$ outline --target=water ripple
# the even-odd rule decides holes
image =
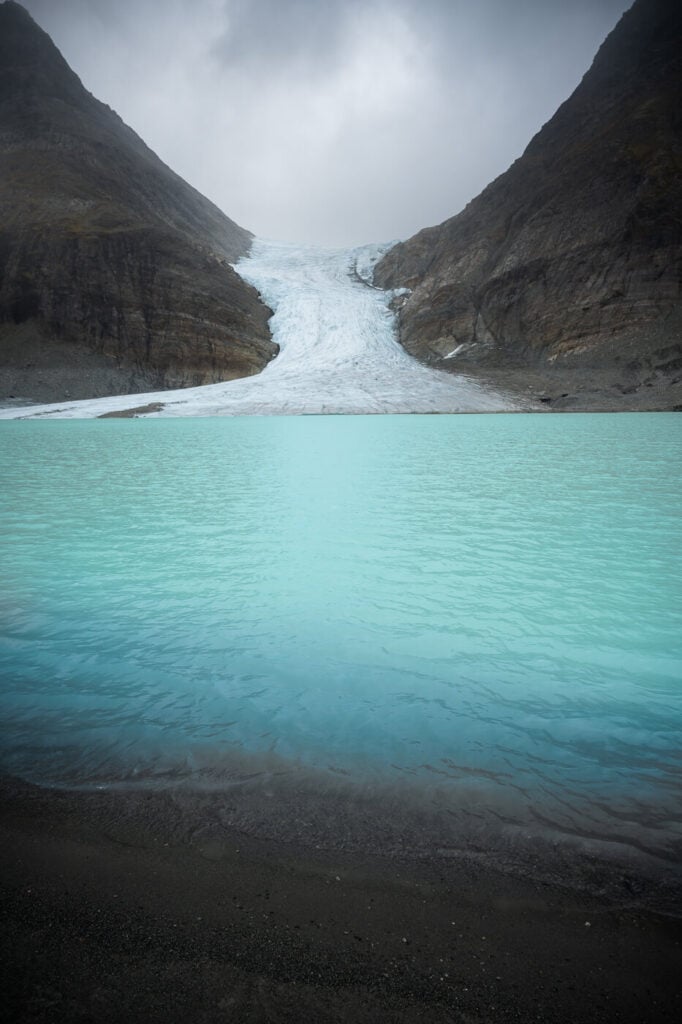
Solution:
[[[426,417],[4,423],[0,432],[2,571],[0,660],[3,731],[0,767],[32,779],[61,783],[198,778],[225,785],[260,774],[249,758],[264,757],[263,777],[304,766],[339,780],[405,781],[461,817],[596,838],[673,857],[681,841],[682,618],[680,529],[682,422],[678,416],[522,416]]]

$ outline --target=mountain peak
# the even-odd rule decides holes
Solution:
[[[60,100],[80,108],[90,106],[93,98],[87,93],[78,77],[69,66],[48,34],[42,30],[25,9],[13,0],[6,0],[0,6],[0,103],[19,99],[24,103],[42,97]]]
[[[0,5],[0,50],[2,54],[3,66],[8,63],[20,64],[24,62],[30,51],[30,45],[41,50],[43,54],[47,51],[59,52],[49,35],[39,26],[27,10],[14,0],[4,0]]]
[[[664,408],[681,403],[682,319],[678,279],[682,250],[682,8],[678,0],[637,0],[606,39],[580,84],[529,144],[522,156],[461,212],[438,227],[426,229],[389,252],[377,268],[376,283],[413,288],[400,313],[401,340],[409,352],[444,369],[457,370],[485,367],[487,373],[531,370],[554,380],[564,408],[574,401],[571,390],[586,392],[599,377],[615,401],[649,401],[655,389]]]
[[[0,23],[4,26],[10,23],[7,19],[13,18],[19,23],[29,24],[42,32],[37,24],[27,10],[20,4],[12,0],[4,0],[0,4],[0,19],[4,19]]]
[[[52,41],[20,5],[9,0],[0,5],[0,155],[3,171],[0,181],[0,366],[7,393],[38,400],[80,397],[213,382],[249,374],[261,368],[275,352],[267,325],[269,311],[227,264],[248,250],[252,237],[166,166],[111,109],[88,93]]]

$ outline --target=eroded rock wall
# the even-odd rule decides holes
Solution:
[[[637,0],[602,46],[592,67],[572,96],[535,137],[519,160],[453,219],[422,232],[391,250],[377,267],[375,281],[385,287],[407,286],[412,292],[400,302],[400,339],[407,350],[422,360],[443,368],[524,366],[562,372],[593,369],[610,374],[614,382],[635,388],[653,379],[675,383],[682,375],[682,103],[682,6],[675,0]]]

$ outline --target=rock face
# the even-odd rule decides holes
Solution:
[[[416,357],[445,369],[490,371],[531,371],[531,379],[590,390],[590,380],[625,396],[653,387],[663,408],[682,402],[679,384],[682,373],[682,102],[682,4],[677,0],[637,0],[603,44],[582,83],[530,143],[523,155],[457,216],[394,247],[377,267],[375,282],[385,287],[407,287],[413,291],[400,301],[400,338],[405,348]]]
[[[252,237],[170,170],[115,113],[88,93],[51,41],[18,3],[0,3],[0,360],[1,398],[10,395],[44,401],[210,383],[258,372],[276,352],[267,324],[270,311],[227,264],[249,250]]]

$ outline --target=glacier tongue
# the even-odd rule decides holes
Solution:
[[[354,249],[325,249],[314,246],[256,240],[249,255],[236,265],[237,272],[260,292],[265,302],[275,311],[270,324],[274,339],[280,346],[280,354],[257,376],[196,388],[1,410],[0,418],[35,416],[47,417],[90,417],[161,402],[163,409],[146,413],[152,416],[191,416],[202,415],[477,412],[512,410],[519,407],[508,397],[485,388],[470,379],[426,368],[406,354],[395,339],[394,317],[388,306],[393,293],[371,287],[372,267],[389,246],[365,246]]]
[[[263,411],[291,413],[373,413],[483,411],[510,408],[510,403],[497,394],[490,394],[472,381],[426,368],[407,355],[395,339],[394,317],[388,306],[393,293],[370,287],[373,265],[389,246],[366,246],[355,249],[326,250],[316,247],[256,241],[249,256],[238,263],[236,268],[242,277],[257,288],[266,303],[276,310],[271,322],[274,340],[281,345],[280,355],[257,377],[248,382],[264,401]]]

